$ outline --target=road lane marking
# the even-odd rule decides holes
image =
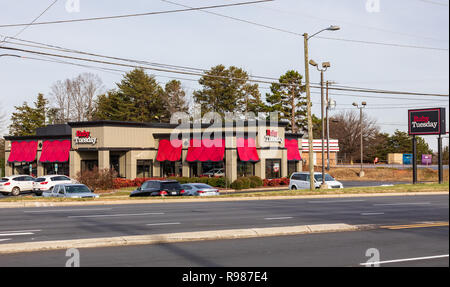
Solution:
[[[386,213],[361,213],[362,216],[366,216],[379,215],[383,215]]]
[[[10,238],[8,239],[0,239],[0,242],[8,241],[12,239]]]
[[[119,214],[101,215],[93,215],[75,216],[68,216],[68,218],[92,218],[111,217],[120,217],[135,216],[154,215],[163,215],[166,213],[139,213],[135,214]]]
[[[445,255],[429,256],[425,257],[409,258],[404,259],[400,259],[384,261],[374,262],[365,263],[361,263],[359,264],[363,266],[370,265],[377,265],[391,263],[405,262],[412,261],[428,260],[435,259],[443,258],[447,258],[449,257],[449,253]]]
[[[416,203],[397,203],[381,204],[374,204],[374,206],[393,206],[410,205],[429,205],[432,203],[428,202],[420,202]]]
[[[14,231],[0,231],[0,234],[11,233],[16,233],[31,232],[39,232],[43,230],[16,230]]]
[[[282,220],[287,219],[291,219],[294,217],[278,217],[276,218],[263,218],[266,220]]]
[[[416,224],[402,225],[384,226],[380,226],[380,228],[393,230],[404,229],[420,228],[435,227],[440,227],[449,226],[449,222],[438,222],[434,223],[422,223]]]
[[[15,236],[30,235],[34,235],[34,233],[30,232],[26,232],[22,233],[10,233],[0,234],[0,238],[2,236]]]
[[[101,208],[97,209],[65,209],[53,210],[49,210],[31,211],[24,211],[24,213],[38,213],[55,212],[64,212],[81,211],[99,211],[112,210],[112,208]]]
[[[329,200],[327,201],[308,201],[308,203],[343,203],[358,202],[362,202],[366,200]]]
[[[172,223],[159,223],[145,224],[148,226],[153,226],[168,225],[178,225],[182,223],[178,222],[174,222]]]

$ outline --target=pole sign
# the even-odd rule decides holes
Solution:
[[[433,108],[429,109],[408,110],[408,127],[409,135],[433,135],[446,134],[446,123],[445,108]]]

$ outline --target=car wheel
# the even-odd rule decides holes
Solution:
[[[292,186],[291,189],[292,190],[297,190],[297,187],[296,186]]]
[[[14,187],[11,192],[11,195],[14,196],[19,196],[20,194],[20,188],[18,187]]]

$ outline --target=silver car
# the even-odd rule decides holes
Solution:
[[[182,184],[182,188],[186,191],[183,195],[188,196],[216,196],[220,195],[220,193],[218,189],[206,184],[200,183],[191,183],[187,184]]]
[[[55,185],[53,189],[48,191],[44,191],[42,195],[44,197],[49,197],[70,198],[97,198],[100,196],[98,195],[93,193],[86,185],[80,184],[57,184],[59,185]]]

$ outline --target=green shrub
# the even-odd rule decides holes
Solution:
[[[252,176],[247,178],[250,180],[250,187],[253,188],[262,187],[263,185],[263,180],[260,178],[256,176]]]

